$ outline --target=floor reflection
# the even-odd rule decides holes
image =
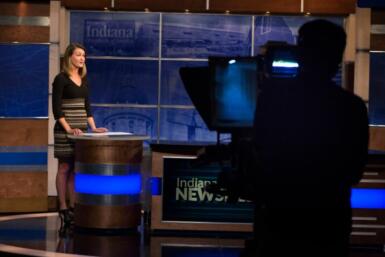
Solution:
[[[244,239],[239,237],[238,238],[220,237],[219,234],[215,236],[205,237],[195,234],[195,237],[183,235],[177,236],[154,236],[142,227],[137,231],[103,231],[87,231],[76,229],[69,229],[59,235],[60,222],[56,213],[46,213],[42,214],[21,215],[6,217],[0,217],[0,256],[4,256],[5,252],[9,253],[12,246],[19,247],[12,253],[17,253],[24,256],[58,256],[61,252],[62,256],[69,256],[73,255],[82,256],[124,257],[239,257],[244,245]],[[352,248],[351,257],[375,257],[384,256],[384,249],[370,247],[366,248]]]
[[[205,238],[183,237],[172,237],[150,236],[150,233],[141,227],[138,231],[110,231],[93,231],[81,230],[74,228],[69,228],[59,233],[60,221],[55,213],[51,213],[46,216],[42,213],[40,216],[32,215],[21,218],[17,218],[13,220],[5,220],[0,218],[0,244],[21,247],[27,249],[32,249],[56,253],[63,253],[69,256],[75,254],[79,255],[111,257],[120,257],[124,256],[131,257],[175,257],[179,256],[188,257],[235,257],[239,256],[243,243],[243,239],[226,239],[215,237]],[[0,253],[4,250],[0,247]]]
[[[67,235],[61,237],[58,242],[56,252],[67,253],[72,253],[84,255],[101,256],[112,257],[119,256],[140,257],[141,251],[141,234],[138,232],[132,233],[125,235],[96,235],[81,233],[75,231]]]
[[[150,243],[151,253],[150,257],[221,257],[238,257],[244,245],[244,239],[211,238],[201,238],[167,237],[151,237]]]

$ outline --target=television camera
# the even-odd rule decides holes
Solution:
[[[208,66],[204,67],[184,67],[180,69],[180,75],[187,91],[193,103],[209,130],[217,131],[217,144],[213,146],[207,146],[198,157],[198,163],[204,163],[218,161],[223,169],[217,179],[217,184],[211,184],[205,189],[209,192],[228,196],[228,201],[236,201],[240,198],[251,200],[254,193],[254,188],[250,181],[255,181],[258,167],[257,156],[254,152],[253,141],[253,134],[254,114],[258,111],[257,104],[259,95],[269,79],[293,79],[297,74],[299,67],[296,46],[290,45],[284,42],[269,42],[260,48],[260,52],[257,56],[241,57],[209,57]],[[223,144],[219,141],[222,133],[231,134],[231,143]]]

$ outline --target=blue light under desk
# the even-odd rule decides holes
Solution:
[[[140,174],[134,174],[126,175],[118,176],[120,175],[112,176],[101,175],[79,174],[75,174],[75,191],[78,193],[108,195],[133,195],[141,193],[141,178]]]
[[[161,195],[162,193],[162,178],[158,177],[151,177],[150,179],[151,191],[152,195]]]
[[[351,202],[352,208],[378,209],[385,209],[385,189],[352,189]]]

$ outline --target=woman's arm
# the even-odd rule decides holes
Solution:
[[[70,134],[77,135],[81,135],[83,133],[81,129],[76,128],[72,129],[63,116],[62,118],[58,119],[59,122],[67,133]]]
[[[96,133],[103,133],[108,131],[108,129],[106,128],[101,127],[99,128],[96,127],[95,122],[92,116],[91,116],[87,118],[88,122],[89,125],[92,131]]]

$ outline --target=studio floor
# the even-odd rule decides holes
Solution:
[[[143,225],[139,227],[137,231],[121,231],[120,233],[88,231],[82,231],[71,229],[65,230],[59,233],[60,221],[56,213],[25,214],[0,217],[0,256],[36,256],[57,257],[80,256],[137,257],[238,257],[244,245],[244,237],[237,235],[233,237],[227,235],[213,234],[207,235],[191,234],[187,235],[168,233],[152,233]],[[383,246],[351,246],[351,257],[370,257],[385,256]]]

